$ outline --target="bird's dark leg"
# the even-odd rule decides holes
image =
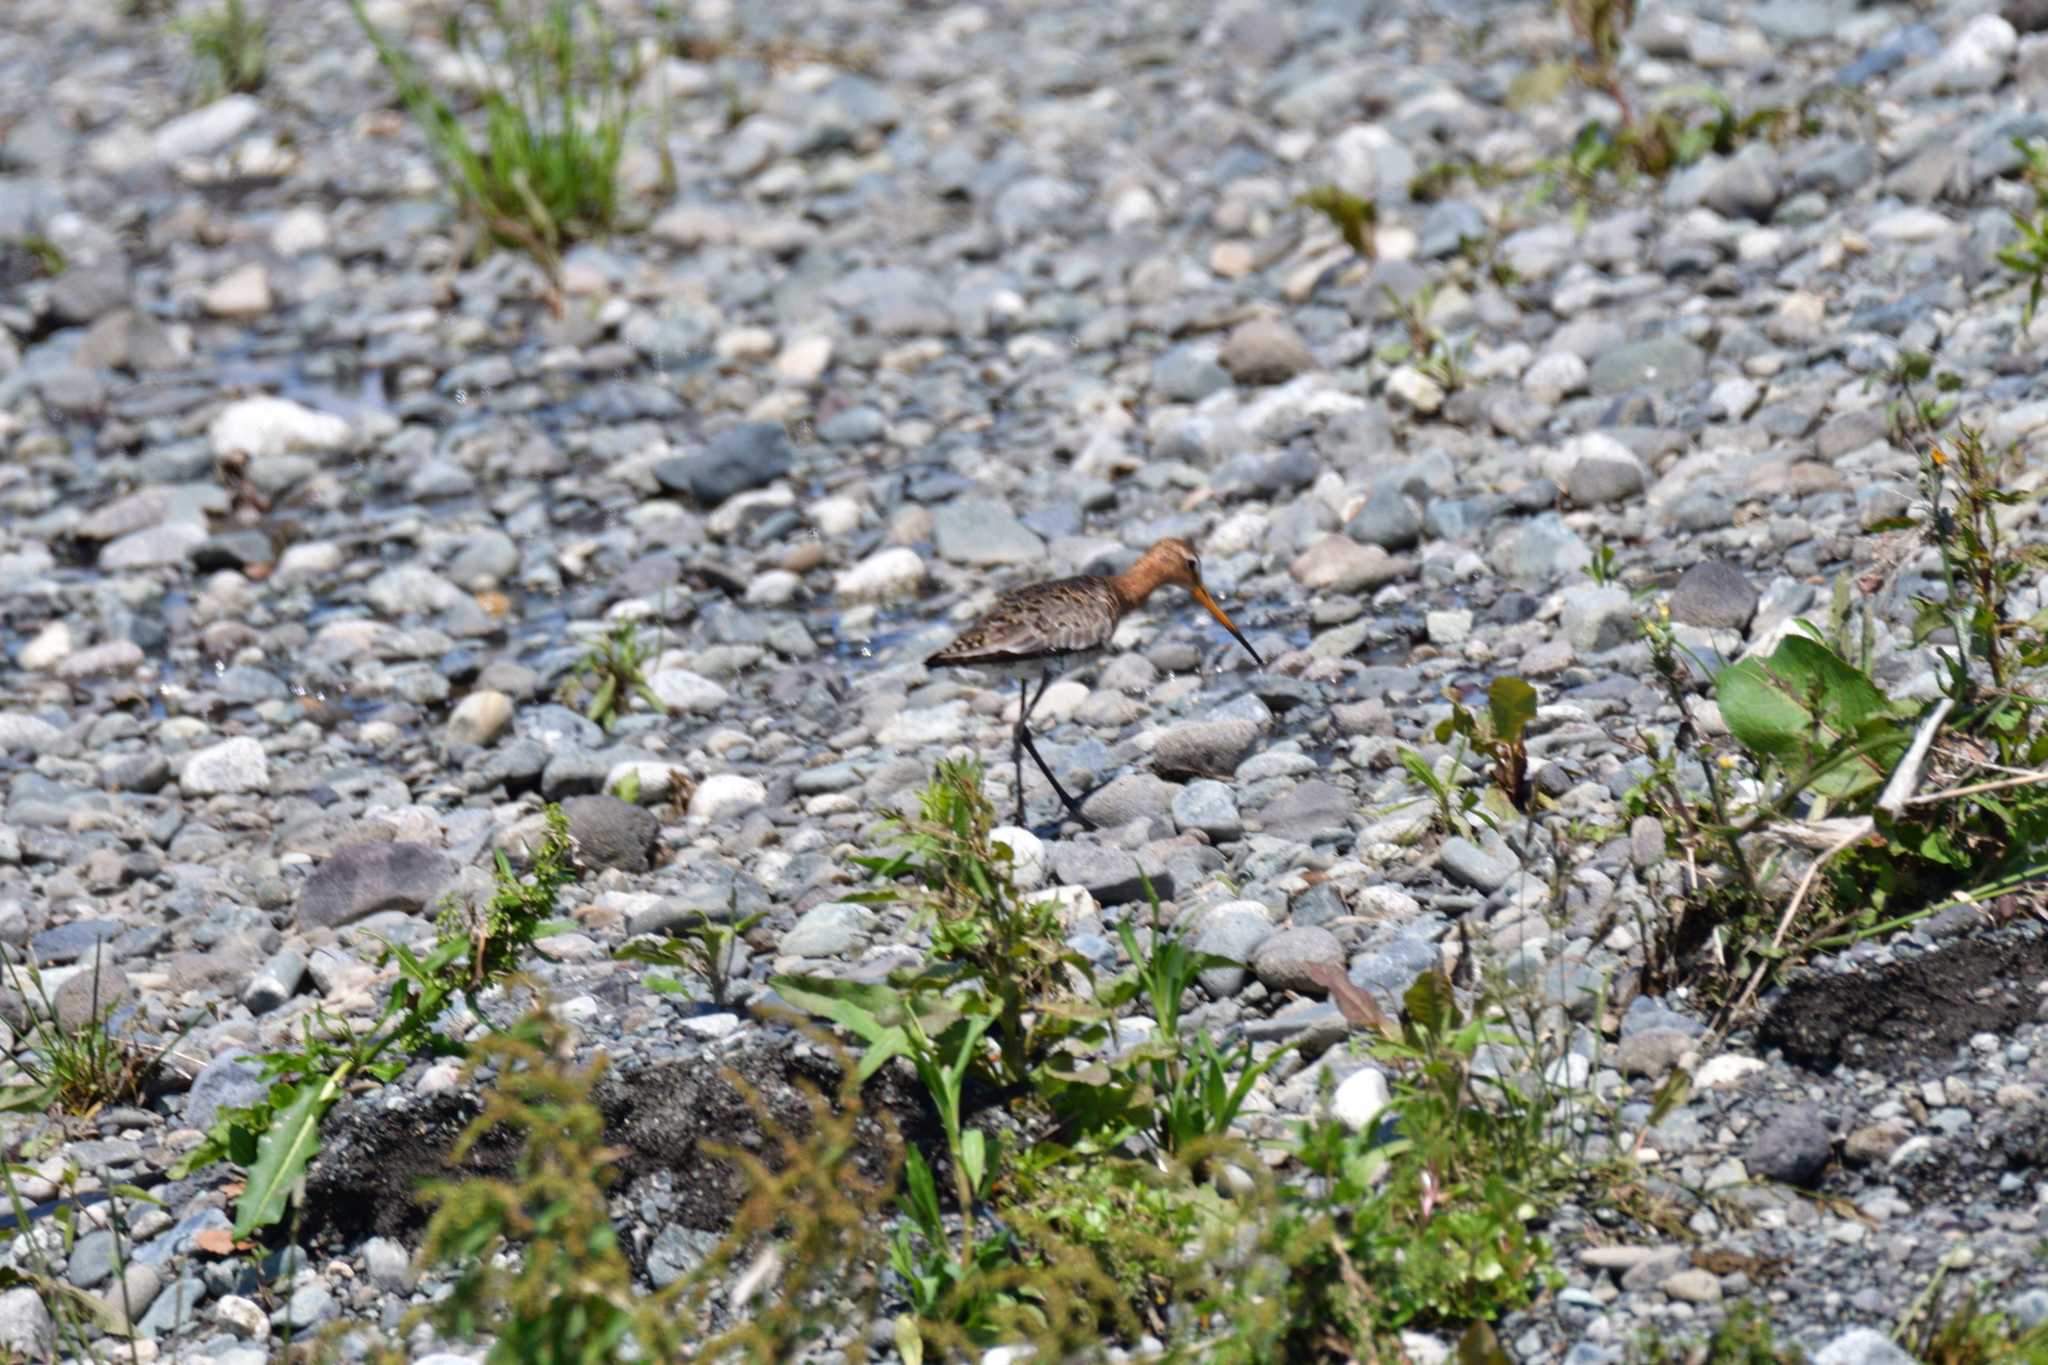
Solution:
[[[1025,829],[1025,799],[1022,773],[1025,721],[1030,708],[1027,701],[1028,681],[1019,677],[1019,716],[1017,724],[1013,731],[1013,762],[1015,773],[1016,813],[1015,825]]]
[[[1071,815],[1085,827],[1092,829],[1094,824],[1083,815],[1077,802],[1059,782],[1046,762],[1036,749],[1028,725],[1028,718],[1052,680],[1052,675],[1049,670],[1042,678],[1037,692],[1031,695],[1027,705],[1023,690],[1026,684],[1020,679],[1020,714],[1013,736],[1013,748],[1019,748],[1028,753]],[[1019,760],[1018,771],[1019,811],[1018,824],[1023,826],[1021,764]]]

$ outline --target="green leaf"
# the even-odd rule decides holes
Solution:
[[[893,1319],[892,1338],[898,1353],[905,1365],[922,1365],[924,1353],[922,1339],[914,1316],[904,1312]]]
[[[1535,718],[1537,707],[1537,694],[1532,686],[1518,677],[1495,678],[1488,691],[1489,709],[1494,736],[1510,743],[1520,740],[1529,722]]]
[[[319,1146],[319,1123],[338,1097],[345,1069],[314,1082],[309,1081],[285,1110],[277,1116],[258,1144],[257,1158],[238,1204],[234,1235],[239,1240],[247,1237],[256,1229],[279,1221],[293,1190]]]
[[[970,1190],[978,1193],[982,1189],[987,1170],[986,1136],[981,1130],[969,1128],[962,1133],[960,1147],[960,1157]]]
[[[1884,695],[1867,676],[1812,639],[1791,635],[1765,660],[1746,659],[1725,669],[1716,677],[1716,694],[1729,730],[1749,751],[1775,760],[1790,771],[1802,770],[1838,749],[1850,758],[1811,777],[1809,786],[1814,793],[1838,800],[1883,782],[1910,737],[1899,721],[1907,712]]]

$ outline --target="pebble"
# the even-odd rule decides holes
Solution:
[[[244,736],[230,739],[194,752],[186,761],[179,773],[179,784],[184,791],[195,796],[247,793],[267,790],[270,780],[267,756],[258,740]]]

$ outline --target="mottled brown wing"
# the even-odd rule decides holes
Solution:
[[[929,663],[960,665],[1011,663],[1069,654],[1105,646],[1115,631],[1119,608],[1114,593],[1098,578],[1077,578],[1035,585],[1001,597],[987,614],[967,628],[952,644],[929,657]]]

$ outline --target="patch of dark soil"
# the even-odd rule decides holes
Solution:
[[[737,1170],[703,1150],[705,1144],[731,1147],[759,1157],[773,1168],[779,1166],[778,1133],[807,1134],[812,1122],[811,1094],[832,1100],[841,1086],[837,1061],[807,1044],[769,1042],[744,1049],[715,1063],[691,1059],[607,1072],[594,1096],[606,1116],[608,1139],[628,1150],[620,1165],[625,1184],[665,1172],[672,1206],[665,1217],[694,1229],[723,1231],[745,1195]],[[896,1067],[885,1067],[864,1087],[854,1163],[862,1176],[881,1181],[889,1175],[895,1147],[889,1128],[926,1151],[939,1146],[938,1134],[915,1082]],[[741,1076],[755,1093],[751,1100],[729,1078]]]
[[[2048,973],[2048,939],[2034,934],[1960,940],[1876,970],[1811,976],[1790,983],[1757,1030],[1760,1046],[1781,1049],[1787,1059],[1823,1074],[1842,1064],[1895,1075],[1925,1072],[1928,1063],[1943,1064],[1975,1033],[2005,1034],[2040,1017],[2041,999],[2035,988]]]
[[[431,1213],[418,1194],[425,1182],[474,1175],[509,1176],[518,1147],[516,1136],[502,1129],[477,1142],[460,1168],[451,1168],[447,1158],[456,1141],[482,1109],[477,1097],[465,1093],[415,1096],[411,1102],[392,1107],[387,1094],[375,1093],[339,1103],[323,1129],[321,1151],[307,1171],[301,1231],[308,1239],[353,1243],[375,1235],[414,1243]]]
[[[629,1194],[640,1181],[661,1177],[665,1220],[706,1231],[724,1231],[745,1193],[738,1170],[704,1151],[704,1144],[727,1145],[758,1155],[773,1169],[780,1165],[777,1133],[805,1134],[812,1123],[811,1093],[831,1100],[839,1090],[838,1064],[831,1055],[802,1041],[772,1038],[717,1059],[692,1058],[606,1070],[592,1096],[605,1117],[607,1141],[623,1150],[616,1192]],[[373,1235],[415,1244],[432,1210],[419,1197],[425,1182],[477,1175],[508,1177],[518,1152],[519,1135],[501,1127],[474,1146],[460,1168],[450,1168],[447,1154],[482,1107],[474,1094],[414,1096],[394,1106],[388,1093],[380,1093],[340,1103],[323,1130],[322,1151],[308,1170],[301,1233],[310,1240],[352,1243]],[[915,1079],[890,1066],[865,1086],[854,1162],[863,1175],[879,1180],[888,1175],[897,1148],[890,1129],[934,1156],[944,1148]],[[737,1074],[755,1091],[752,1100],[729,1079]]]

